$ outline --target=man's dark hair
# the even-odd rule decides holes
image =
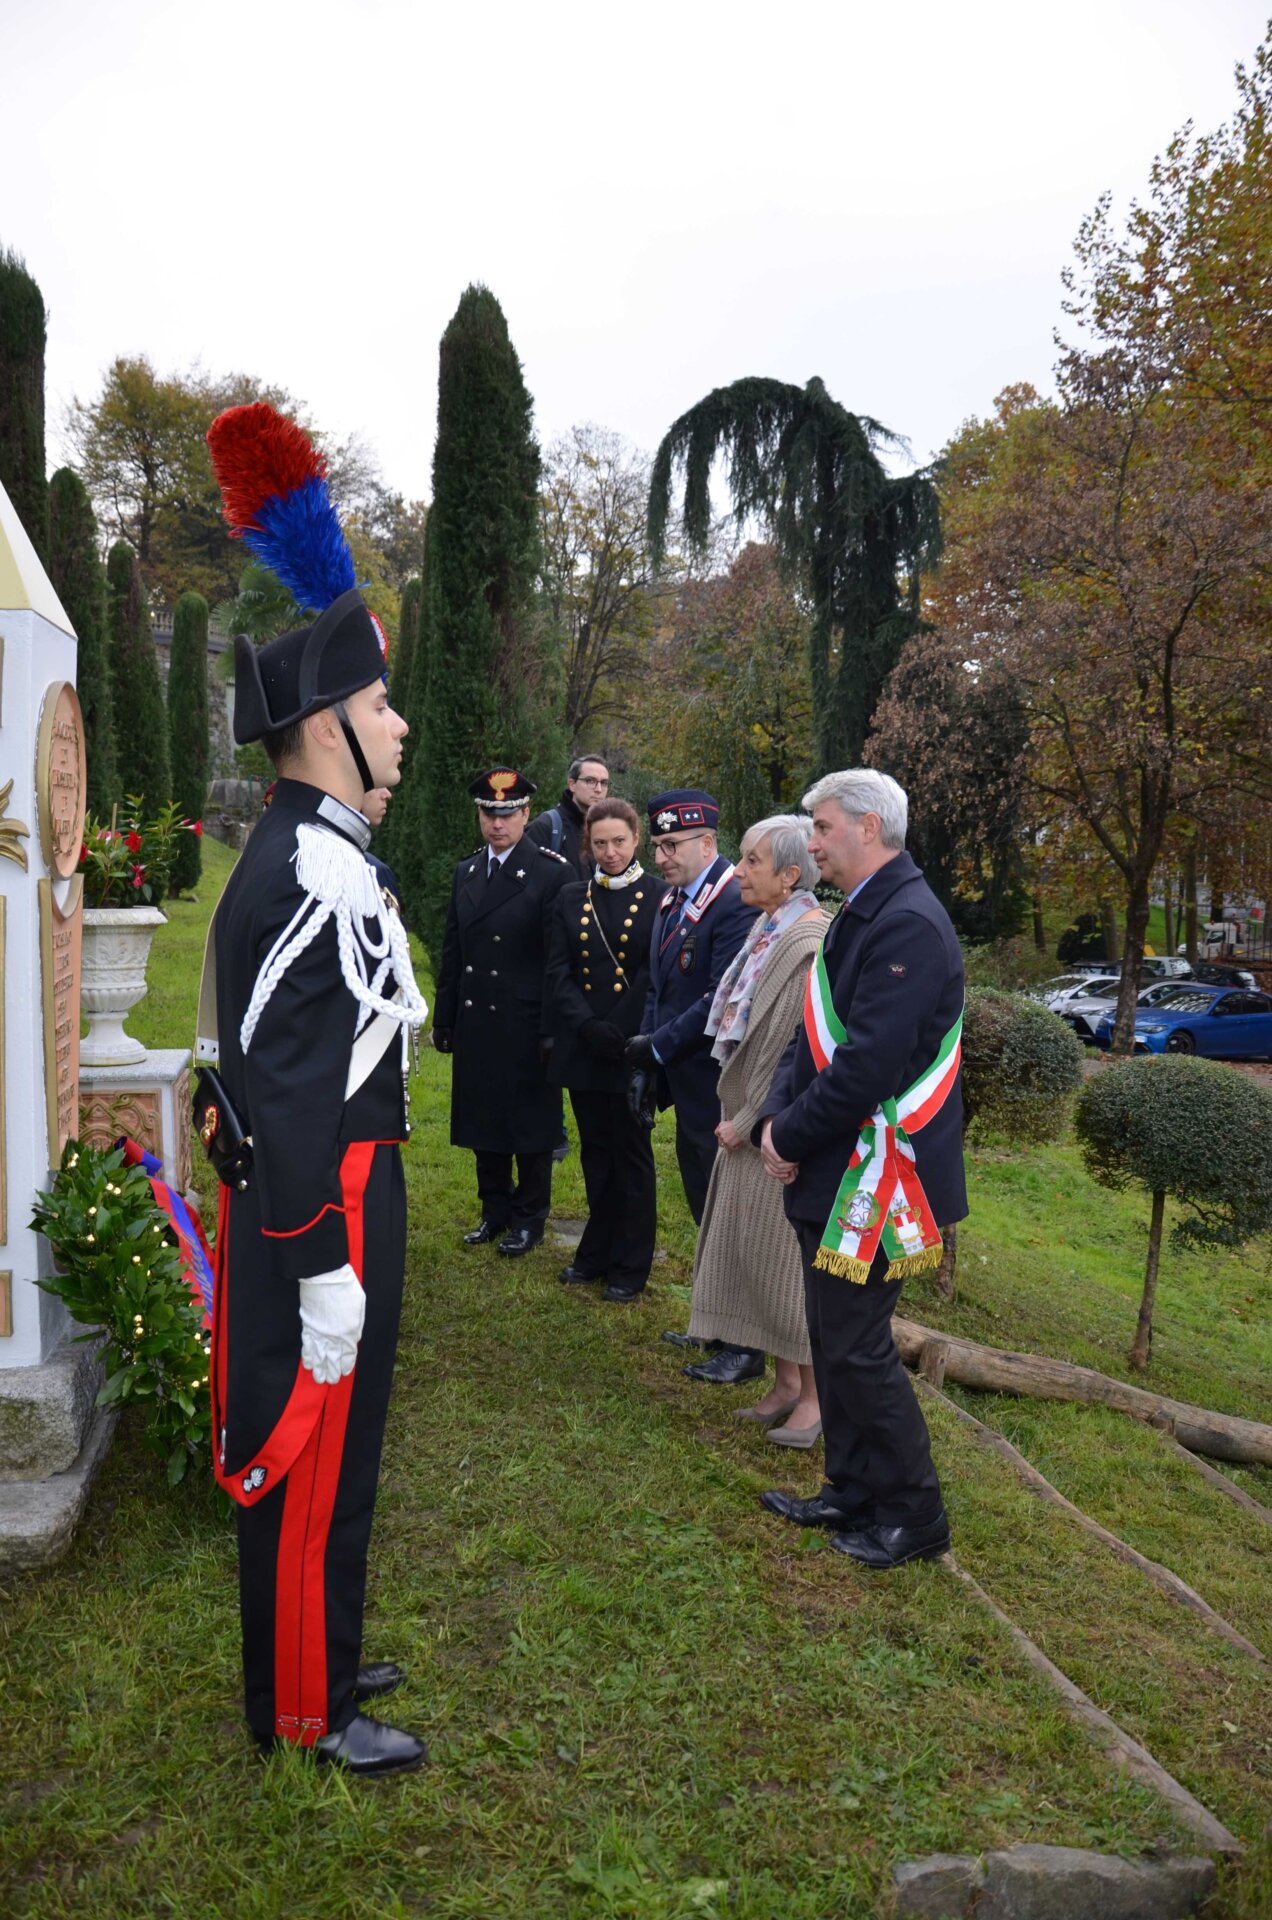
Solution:
[[[305,744],[305,720],[301,718],[288,726],[262,735],[261,743],[276,773],[281,773],[287,764],[303,756]]]
[[[604,757],[595,753],[584,753],[573,760],[568,768],[567,781],[576,781],[580,776],[583,765],[593,763],[601,765],[608,775],[608,765]]]

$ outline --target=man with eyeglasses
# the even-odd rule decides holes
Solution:
[[[528,825],[526,837],[561,855],[584,882],[592,877],[592,867],[583,854],[584,827],[587,811],[595,802],[608,796],[610,780],[606,763],[594,754],[574,758],[569,767],[565,789],[558,805],[537,815]]]
[[[629,1041],[625,1057],[633,1072],[632,1099],[652,1117],[652,1101],[675,1108],[677,1159],[687,1202],[696,1225],[701,1223],[717,1143],[719,1066],[704,1030],[716,988],[748,933],[755,914],[743,902],[731,861],[717,850],[718,805],[710,794],[698,789],[677,789],[657,795],[647,805],[654,861],[666,885],[651,940],[651,978],[642,1032]],[[749,1349],[720,1347],[703,1367],[688,1369],[695,1378],[726,1385],[761,1375],[765,1356]]]

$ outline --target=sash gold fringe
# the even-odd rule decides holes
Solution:
[[[870,1263],[824,1246],[819,1247],[813,1263],[814,1267],[846,1279],[856,1284],[865,1284],[870,1270]]]
[[[914,1275],[935,1270],[940,1266],[943,1249],[939,1241],[935,1246],[924,1250],[921,1254],[906,1256],[891,1262],[885,1274],[885,1281],[901,1280]]]

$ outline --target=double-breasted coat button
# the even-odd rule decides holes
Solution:
[[[585,983],[583,989],[585,993],[590,993],[592,990],[590,983]]]
[[[497,933],[493,935],[493,939],[495,943],[499,943],[502,937]]]
[[[465,999],[464,1004],[465,1007],[471,1007],[473,1003],[471,999]]]
[[[498,977],[497,970],[492,968],[491,971],[491,977],[494,978]]]
[[[465,973],[470,973],[474,970],[471,965],[465,965]]]
[[[623,924],[624,928],[629,928],[632,924],[632,917],[630,915],[624,919]]]

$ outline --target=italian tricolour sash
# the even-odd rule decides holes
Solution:
[[[932,1063],[898,1097],[885,1101],[862,1127],[814,1261],[815,1267],[863,1284],[880,1245],[889,1258],[886,1280],[896,1280],[940,1265],[942,1239],[918,1175],[910,1137],[933,1119],[953,1089],[960,1068],[962,1012],[942,1040]],[[819,951],[807,982],[803,1025],[818,1072],[824,1069],[847,1034],[834,1008],[823,952]]]

